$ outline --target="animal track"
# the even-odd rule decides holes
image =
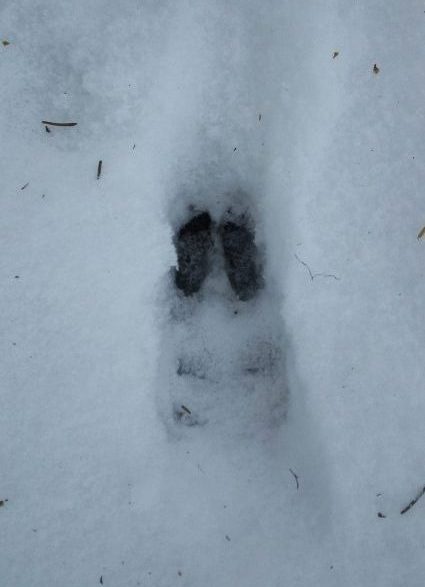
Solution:
[[[207,206],[187,206],[188,213],[175,230],[174,242],[178,266],[172,269],[168,285],[169,318],[165,325],[160,366],[158,393],[158,405],[161,416],[171,434],[182,435],[185,429],[225,430],[238,435],[251,435],[257,432],[267,433],[285,418],[288,397],[283,346],[283,328],[280,316],[280,298],[265,284],[263,251],[256,241],[256,223],[247,199],[241,199],[240,194],[223,197],[223,206],[209,211]]]
[[[190,296],[199,291],[211,268],[211,258],[215,241],[219,240],[219,248],[224,260],[224,268],[233,291],[240,300],[245,301],[252,299],[263,285],[262,269],[256,244],[254,223],[247,213],[236,214],[230,206],[223,216],[216,231],[209,212],[205,211],[193,214],[178,231],[174,238],[174,244],[176,249],[178,266],[175,272],[175,284],[186,296]]]

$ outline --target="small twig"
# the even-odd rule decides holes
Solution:
[[[29,182],[28,182],[20,188],[21,190],[21,191],[27,188],[25,187],[28,187],[29,183]]]
[[[425,234],[425,225],[420,231],[417,236],[418,241],[421,237],[422,239]]]
[[[377,515],[379,518],[386,518],[387,516],[381,512],[378,512]]]
[[[308,264],[300,259],[295,253],[294,255],[298,262],[304,266],[307,270],[309,274],[311,282],[312,281],[318,277],[332,278],[336,280],[340,280],[340,277],[337,276],[333,274],[321,273],[313,273],[310,268]]]
[[[102,160],[99,160],[97,170],[97,177],[98,181],[101,175],[102,167]]]
[[[321,273],[316,273],[313,278],[319,277],[332,278],[335,280],[340,280],[341,278],[333,274]]]
[[[181,407],[187,414],[191,415],[191,411],[184,405],[181,405]]]
[[[306,268],[309,274],[311,281],[313,281],[314,277],[313,273],[311,271],[310,267],[295,254],[294,256],[298,261],[300,263]]]
[[[298,476],[292,469],[289,469],[289,470],[294,477],[295,478],[297,490],[299,489],[299,485]]]
[[[68,127],[76,126],[78,124],[75,122],[63,122],[65,123],[58,122],[54,122],[50,121],[42,120],[42,124],[47,125],[53,126]]]
[[[400,514],[402,515],[404,514],[412,508],[425,493],[425,486],[424,486],[414,499],[404,508],[401,510]]]
[[[51,131],[48,126],[45,126],[45,129],[47,133],[50,133]]]

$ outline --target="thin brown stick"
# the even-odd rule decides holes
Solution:
[[[76,126],[78,124],[75,122],[65,122],[63,123],[59,122],[55,122],[43,120],[41,124],[53,126],[68,127]]]
[[[425,486],[424,486],[414,499],[404,508],[401,510],[400,514],[402,515],[404,514],[412,508],[425,493]]]
[[[295,478],[297,490],[299,489],[299,485],[298,476],[292,469],[289,469],[289,470],[294,477]]]
[[[97,170],[97,177],[98,181],[101,175],[102,167],[102,160],[99,160]]]

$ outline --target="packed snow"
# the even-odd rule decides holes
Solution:
[[[1,249],[0,585],[6,587],[109,586],[260,587],[423,587],[425,572],[425,462],[423,444],[425,413],[424,249],[425,179],[423,127],[425,115],[425,6],[418,0],[329,0],[321,3],[304,0],[120,0],[3,0],[0,6]],[[175,285],[176,236],[191,206],[208,211],[218,228],[227,208],[238,205],[251,216],[265,281],[252,300],[240,300],[231,287],[220,247],[214,249],[211,269],[200,291],[186,297]]]

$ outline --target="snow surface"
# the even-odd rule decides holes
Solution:
[[[424,585],[425,498],[402,516],[400,512],[425,484],[423,439],[425,415],[424,242],[416,237],[425,222],[425,146],[423,135],[425,104],[425,8],[422,1],[191,0],[90,0],[2,0],[0,44],[1,212],[1,304],[0,585],[7,587],[102,585],[172,587],[282,586],[417,587]],[[168,270],[177,262],[171,239],[185,204],[195,197],[217,211],[215,197],[239,190],[254,197],[258,234],[266,254],[266,289],[256,301],[236,304],[242,313],[229,318],[235,303],[219,276],[175,321],[175,298]],[[209,422],[201,426],[176,426],[166,410],[184,394],[195,399],[192,380],[185,386],[174,371],[181,353],[197,358],[210,375],[200,382]],[[237,373],[267,346],[279,357],[277,377],[250,378]],[[78,126],[45,130],[42,120],[77,122]],[[278,396],[278,417],[270,420],[270,390]],[[96,180],[98,160],[103,160],[102,176]]]

